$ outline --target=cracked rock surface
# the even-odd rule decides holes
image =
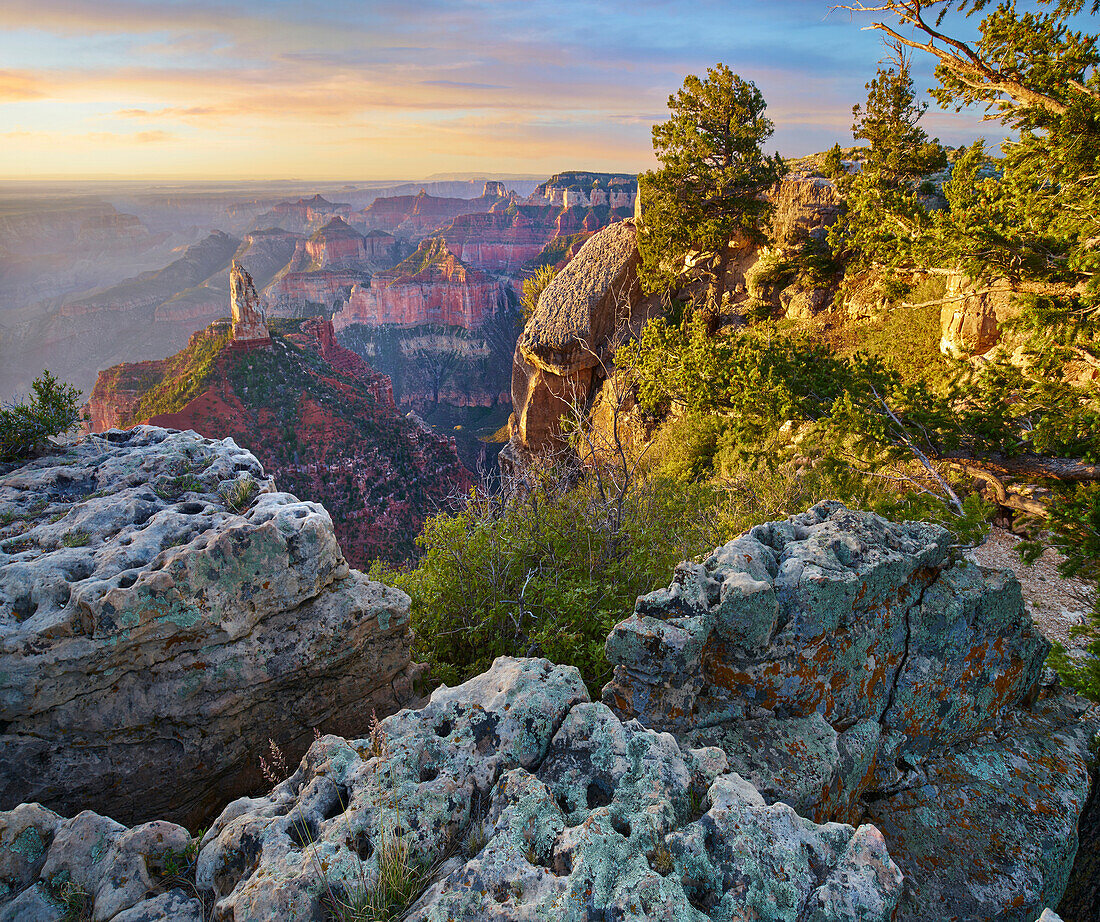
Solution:
[[[1059,901],[1076,848],[1076,826],[1088,788],[1087,746],[1099,722],[1080,699],[1038,681],[1047,644],[1035,633],[1011,576],[955,561],[946,531],[919,523],[895,524],[827,502],[789,520],[762,526],[717,551],[702,564],[681,564],[672,587],[639,599],[636,615],[618,625],[607,642],[617,671],[601,702],[592,702],[576,670],[539,659],[498,658],[487,672],[456,688],[439,687],[424,707],[392,714],[359,739],[326,735],[313,743],[295,772],[264,795],[231,801],[197,845],[189,894],[165,878],[164,844],[175,850],[186,833],[167,822],[128,828],[89,811],[67,820],[32,803],[0,815],[0,922],[17,910],[45,919],[61,881],[75,881],[90,895],[99,922],[210,917],[221,922],[328,919],[334,899],[353,901],[369,892],[397,841],[408,847],[408,861],[430,869],[405,918],[422,922],[562,920],[616,922],[881,922],[923,919],[1030,922]]]
[[[196,825],[229,799],[259,783],[255,756],[273,737],[297,755],[318,725],[354,734],[365,730],[372,709],[391,711],[412,697],[406,596],[348,569],[324,508],[275,491],[256,458],[230,440],[214,441],[189,433],[144,426],[86,438],[64,451],[0,473],[0,809],[33,799],[65,813],[92,806],[127,823],[161,816]],[[254,482],[254,496],[236,510],[226,497],[241,479]]]
[[[947,530],[928,523],[897,523],[826,501],[786,521],[762,525],[714,552],[703,564],[681,563],[670,587],[640,598],[634,615],[615,627],[606,646],[616,674],[602,697],[619,714],[674,733],[684,746],[716,745],[770,803],[786,803],[818,822],[872,823],[884,834],[890,854],[906,876],[898,919],[1031,920],[1062,896],[1077,850],[1077,824],[1089,792],[1089,744],[1100,722],[1082,699],[1039,684],[1049,646],[1031,621],[1013,575],[955,559]]]

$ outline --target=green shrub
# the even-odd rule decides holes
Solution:
[[[417,568],[402,574],[384,574],[377,566],[371,575],[396,582],[413,597],[412,620],[419,655],[429,660],[438,679],[453,684],[486,670],[497,655],[544,655],[553,661],[578,667],[590,688],[598,689],[611,675],[602,648],[612,626],[629,615],[638,596],[668,583],[676,563],[712,548],[718,540],[714,489],[669,478],[617,479],[613,470],[591,470],[579,475],[548,464],[521,487],[506,493],[472,492],[460,512],[430,518],[418,542],[423,552]]]
[[[69,432],[79,424],[82,418],[79,403],[81,392],[71,385],[63,384],[47,370],[31,384],[33,396],[29,403],[23,402],[0,408],[0,462],[26,459],[45,446],[49,438]]]
[[[551,265],[543,265],[538,268],[532,277],[523,281],[523,294],[521,300],[522,319],[525,323],[533,314],[537,306],[538,300],[542,293],[554,279],[558,271]]]
[[[67,532],[61,537],[61,544],[65,547],[79,547],[88,545],[90,541],[90,537],[87,531],[81,529]]]

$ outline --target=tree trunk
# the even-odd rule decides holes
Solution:
[[[708,307],[716,318],[722,314],[725,289],[726,274],[729,261],[729,246],[728,242],[721,247],[713,285],[708,295]]]
[[[995,455],[977,457],[950,452],[943,456],[944,461],[955,463],[967,468],[972,467],[988,472],[995,472],[999,475],[1020,476],[1033,478],[1040,477],[1050,478],[1066,482],[1083,482],[1100,481],[1100,464],[1094,464],[1073,459],[1049,458],[1033,454],[1010,457]]]

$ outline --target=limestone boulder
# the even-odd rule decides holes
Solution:
[[[145,426],[88,437],[65,452],[10,469],[0,477],[0,674],[0,809],[35,800],[67,814],[92,806],[126,822],[161,817],[197,824],[230,798],[260,782],[258,758],[270,737],[299,754],[317,726],[355,733],[366,726],[372,709],[387,713],[412,697],[407,597],[348,569],[324,508],[276,491],[256,459],[229,439],[213,441],[188,433]]]
[[[423,922],[539,919],[704,922],[709,919],[767,918],[785,922],[888,922],[903,893],[902,876],[877,828],[809,822],[784,803],[769,804],[749,782],[729,770],[726,756],[717,747],[684,748],[674,736],[619,719],[606,705],[591,702],[576,670],[539,660],[499,658],[489,671],[457,688],[439,688],[421,710],[405,710],[380,722],[366,738],[346,740],[328,735],[313,744],[296,772],[264,796],[238,799],[226,808],[201,841],[192,884],[205,905],[218,920],[326,919],[335,902],[352,902],[375,884],[381,859],[401,841],[410,861],[432,869],[406,918]],[[129,831],[93,813],[60,822],[38,882],[8,901],[33,900],[38,886],[54,888],[64,875],[92,895],[94,918],[109,922],[146,918],[153,901],[173,898],[150,824]],[[155,831],[171,839],[169,823]],[[142,886],[150,896],[132,903]]]
[[[871,823],[880,831],[906,880],[897,919],[1029,920],[1062,897],[1077,849],[1076,828],[1089,792],[1089,744],[1100,726],[1100,716],[1074,696],[1039,684],[1049,647],[1025,611],[1019,585],[1011,573],[985,570],[954,556],[948,531],[927,523],[894,523],[828,501],[784,522],[764,524],[714,552],[705,562],[680,564],[671,586],[639,599],[635,615],[615,627],[606,645],[616,673],[602,696],[619,716],[674,733],[684,747],[720,747],[733,770],[753,784],[768,803],[785,803],[817,822]]]
[[[202,922],[204,916],[202,900],[181,888],[180,870],[190,864],[195,844],[184,828],[161,820],[129,828],[91,811],[84,811],[68,821],[54,815],[54,829],[43,850],[32,884],[0,898],[0,919],[16,922],[57,922],[77,918],[100,922]],[[0,813],[0,826],[11,825],[13,814],[33,810],[47,813],[38,804],[26,804],[11,813]],[[87,912],[79,914],[73,907],[83,904]]]
[[[617,331],[625,329],[641,296],[637,273],[639,262],[634,221],[624,220],[596,232],[545,289],[515,348],[511,393],[515,415],[510,436],[519,448],[538,451],[557,446],[560,433],[560,417],[572,407],[586,407],[591,389],[602,380],[604,367],[610,363]]]

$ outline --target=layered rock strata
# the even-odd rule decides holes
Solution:
[[[789,521],[763,525],[716,551],[703,564],[681,563],[672,586],[639,599],[635,615],[615,627],[606,645],[616,672],[603,697],[620,717],[674,733],[684,746],[718,745],[734,770],[753,783],[769,803],[786,803],[817,822],[874,823],[907,880],[897,919],[1026,920],[1059,901],[1077,849],[1076,825],[1089,791],[1088,746],[1100,722],[1080,698],[1039,686],[1049,646],[1027,616],[1017,581],[1007,572],[986,571],[952,557],[950,534],[935,524],[895,523],[826,502]]]
[[[357,284],[352,290],[345,306],[334,317],[334,325],[338,331],[354,324],[412,326],[422,324],[438,324],[475,329],[507,306],[507,293],[502,283],[488,274],[468,267],[449,250],[443,240],[434,238],[422,242],[416,252],[392,270],[377,273],[365,284]]]
[[[527,201],[532,204],[591,207],[608,206],[612,208],[633,210],[638,190],[637,176],[630,174],[599,173],[583,171],[567,171],[555,175],[537,187]]]
[[[348,569],[324,508],[275,491],[256,458],[233,443],[145,426],[88,437],[65,452],[10,469],[0,477],[0,709],[0,807],[31,799],[68,813],[92,806],[126,822],[160,816],[198,824],[217,806],[260,783],[257,758],[270,737],[299,752],[317,727],[355,734],[365,729],[372,710],[391,711],[412,696],[407,597]]]
[[[264,306],[257,293],[251,276],[238,261],[234,261],[231,266],[230,279],[232,334],[234,340],[241,343],[250,343],[258,346],[270,345],[271,340],[267,329]]]
[[[547,256],[546,251],[562,244],[563,239],[589,235],[613,222],[631,217],[633,210],[626,208],[534,205],[526,204],[493,209],[489,213],[460,215],[438,232],[452,252],[465,262],[477,268],[495,272],[518,273]]]
[[[397,196],[376,199],[373,203],[351,217],[352,222],[371,230],[383,230],[417,241],[433,233],[459,215],[487,212],[500,203],[512,200],[510,196],[502,195],[500,191],[503,187],[500,183],[487,183],[481,197],[470,199],[437,197],[430,195],[422,189],[417,195]]]
[[[512,391],[514,414],[510,424],[510,455],[560,447],[561,417],[575,407],[586,408],[590,391],[601,380],[612,357],[614,334],[632,319],[633,309],[641,297],[637,274],[639,262],[633,221],[623,221],[605,228],[591,237],[544,291],[517,344],[513,362]]]

